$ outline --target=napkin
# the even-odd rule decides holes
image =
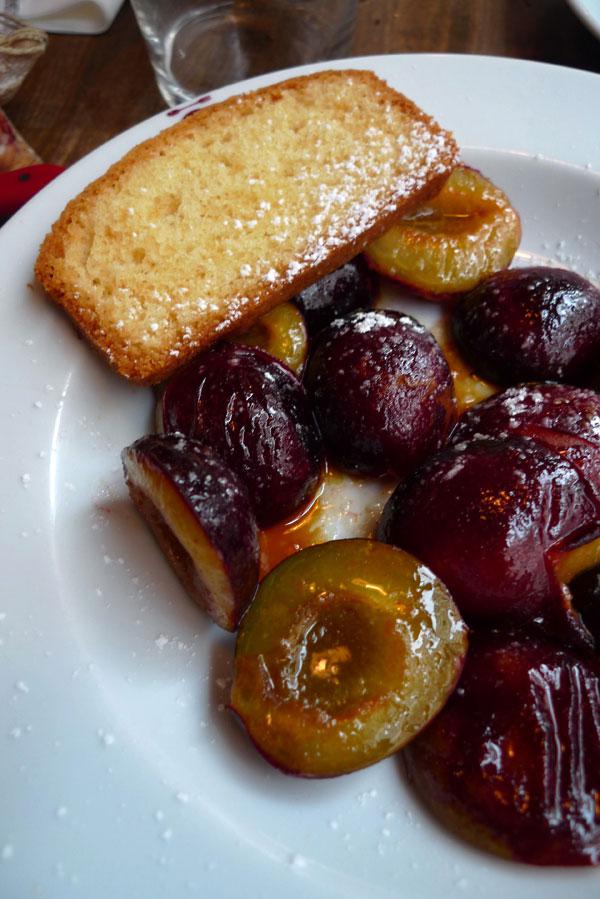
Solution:
[[[89,34],[97,34],[108,30],[124,0],[16,0],[12,6],[9,2],[9,11],[18,18],[50,32]]]

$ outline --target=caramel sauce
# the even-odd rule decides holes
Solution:
[[[319,541],[314,531],[314,526],[320,510],[319,503],[325,487],[325,481],[329,474],[329,471],[322,480],[316,493],[309,501],[291,520],[279,522],[272,526],[259,532],[260,560],[260,572],[259,576],[261,580],[281,561],[299,551]]]
[[[460,415],[471,406],[483,401],[499,391],[497,386],[479,377],[461,356],[451,332],[449,318],[446,317],[432,330],[449,365],[453,379],[457,403],[457,410]]]
[[[373,536],[384,506],[397,483],[396,477],[377,478],[364,475],[354,475],[338,470],[329,464],[315,495],[291,520],[283,521],[259,532],[259,540],[261,553],[260,572],[261,579],[280,562],[304,548],[342,537],[358,537],[365,538]]]

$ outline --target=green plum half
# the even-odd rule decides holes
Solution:
[[[372,540],[352,539],[333,541],[308,548],[283,561],[265,578],[241,623],[236,646],[235,669],[230,706],[242,720],[253,742],[270,763],[283,771],[305,777],[337,776],[368,766],[393,753],[414,737],[442,707],[460,675],[467,646],[467,630],[446,588],[425,566],[406,552]]]

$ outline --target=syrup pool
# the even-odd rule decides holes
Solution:
[[[260,547],[261,551],[260,574],[261,579],[280,562],[294,553],[309,546],[335,539],[373,536],[384,505],[398,482],[392,478],[378,478],[358,477],[328,466],[317,492],[308,504],[290,520],[278,523],[260,532]]]

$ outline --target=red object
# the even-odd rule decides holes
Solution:
[[[12,215],[35,194],[65,169],[61,166],[48,164],[37,164],[0,174],[0,223]]]

